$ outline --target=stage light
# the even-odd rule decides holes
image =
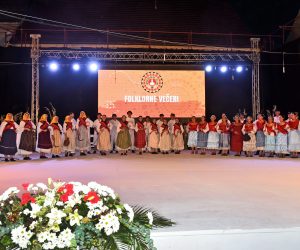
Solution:
[[[80,70],[80,65],[78,63],[74,63],[72,66],[72,68],[75,72],[76,71]]]
[[[220,70],[222,73],[226,73],[228,69],[228,67],[226,66],[222,66],[220,69]]]
[[[49,69],[52,71],[57,71],[58,69],[58,64],[55,62],[51,62],[49,65]]]
[[[241,73],[243,71],[243,67],[241,66],[237,66],[236,71],[236,72]]]
[[[211,65],[207,65],[205,68],[206,73],[207,72],[211,72],[212,70],[212,66]]]
[[[99,67],[97,63],[93,62],[89,64],[89,70],[93,72],[97,71]]]

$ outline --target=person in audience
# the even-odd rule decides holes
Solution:
[[[51,154],[52,149],[51,132],[50,134],[51,129],[49,124],[47,120],[48,119],[48,115],[47,114],[43,114],[40,119],[37,128],[37,149],[40,153],[40,158],[43,159],[47,159],[46,154]]]
[[[203,117],[200,117],[200,121],[198,125],[197,145],[197,149],[199,149],[201,155],[205,155],[206,154],[206,150],[207,144],[208,134],[207,132],[209,131],[208,124],[206,121],[206,117],[205,116],[201,116]]]
[[[217,151],[218,149],[219,151],[219,135],[217,131],[217,126],[216,117],[217,116],[213,115],[210,117],[210,121],[208,124],[208,128],[209,128],[207,144],[207,149],[210,150],[212,155],[216,155]]]
[[[241,156],[241,153],[243,149],[243,136],[242,132],[243,124],[240,119],[239,115],[235,115],[234,120],[230,127],[231,136],[230,145],[230,150],[234,152],[235,154],[235,156]]]
[[[242,129],[242,133],[245,135],[249,136],[249,139],[243,141],[243,150],[245,153],[247,157],[253,157],[253,156],[256,150],[257,152],[256,143],[256,135],[255,137],[256,131],[256,127],[254,123],[253,122],[253,118],[250,116],[248,116],[244,125]]]
[[[162,124],[159,130],[160,132],[160,136],[159,147],[162,154],[169,154],[169,152],[171,149],[171,138],[169,134],[170,134],[169,127],[168,123],[166,119],[164,119]]]
[[[174,143],[174,148],[175,154],[180,154],[181,151],[184,150],[184,142],[183,135],[184,131],[183,127],[180,123],[178,118],[175,118],[175,123],[173,127],[171,132],[173,133]],[[197,141],[197,138],[196,139]]]
[[[132,153],[135,153],[135,120],[132,116],[132,111],[128,111],[127,113],[127,117],[126,120],[128,123],[129,132],[131,141],[131,149]]]
[[[123,115],[121,119],[120,123],[117,130],[118,133],[116,143],[117,150],[121,152],[121,155],[127,155],[127,151],[131,148],[131,139],[129,131],[128,123],[125,115]]]
[[[74,156],[76,148],[76,134],[74,133],[77,125],[72,122],[72,117],[69,115],[65,117],[65,119],[63,125],[64,143],[63,148],[65,152],[65,157],[72,156],[70,157]]]
[[[143,122],[143,117],[139,115],[138,120],[135,125],[135,133],[136,131],[135,140],[135,148],[138,149],[139,155],[142,155],[143,149],[145,149],[146,145],[146,129]]]
[[[99,113],[97,114],[97,118],[93,123],[94,132],[93,137],[93,149],[94,149],[93,153],[95,154],[97,153],[97,149],[99,141],[98,139],[99,135],[98,129],[100,126],[100,124],[102,120],[102,115],[103,114]]]
[[[196,154],[198,153],[197,149],[198,135],[198,124],[194,115],[188,123],[186,129],[186,130],[188,134],[188,147],[190,147],[192,151],[191,150],[191,154]]]
[[[9,113],[6,116],[5,120],[1,123],[0,130],[0,154],[3,154],[6,162],[11,161],[15,161],[14,157],[17,152],[17,135],[19,128],[18,124],[14,121],[14,119],[13,114]]]
[[[153,118],[151,123],[149,127],[149,145],[152,154],[157,154],[159,143],[159,132],[157,122],[155,118]]]
[[[258,114],[257,116],[257,120],[254,123],[254,124],[256,128],[256,148],[258,152],[260,157],[264,157],[265,155],[264,149],[265,147],[265,139],[264,128],[266,123],[262,114]]]
[[[217,131],[219,134],[219,148],[222,152],[221,151],[222,156],[226,156],[229,154],[230,146],[230,122],[225,114],[223,114],[222,117],[222,119],[218,122],[217,127]]]
[[[91,141],[90,140],[90,128],[93,126],[93,122],[89,119],[84,111],[81,111],[78,119],[77,120],[76,126],[77,134],[77,139],[76,144],[81,156],[85,156],[88,152],[90,148]]]
[[[96,129],[98,134],[98,139],[97,148],[100,152],[101,155],[107,155],[107,151],[108,153],[111,149],[110,132],[110,124],[105,114],[104,115],[103,113],[101,122],[97,125]]]
[[[117,119],[117,115],[113,113],[112,118],[109,122],[110,134],[111,148],[112,146],[110,154],[111,153],[115,152],[118,153],[117,149],[116,148],[117,132],[118,126],[119,128],[120,123]]]
[[[281,115],[280,115],[278,120],[280,121],[277,123],[276,124],[276,141],[275,152],[278,156],[280,158],[284,158],[288,153],[288,133],[289,129],[288,124],[284,119],[285,118]]]
[[[175,117],[176,117],[174,113],[171,113],[170,116],[170,120],[168,122],[169,131],[172,131],[172,129],[175,123]],[[172,133],[169,133],[170,139],[170,148],[171,152],[174,152],[174,138]]]
[[[268,119],[267,123],[266,123],[264,128],[265,138],[265,152],[269,154],[269,157],[273,157],[275,153],[276,137],[276,125],[274,122],[274,118],[271,116],[269,116]]]
[[[298,158],[298,154],[300,151],[300,125],[298,117],[298,114],[294,112],[291,112],[290,115],[288,122],[289,129],[288,138],[288,149],[290,153],[292,158]]]
[[[21,121],[19,127],[20,138],[19,147],[18,146],[20,155],[22,155],[24,160],[31,160],[31,158],[30,157],[35,150],[36,146],[36,141],[35,137],[36,125],[32,122],[30,118],[30,114],[26,112],[27,113],[24,113]]]
[[[50,124],[51,130],[50,129],[52,141],[52,158],[59,158],[61,153],[62,153],[62,131],[63,133],[62,127],[59,123],[59,118],[58,116],[54,116]]]

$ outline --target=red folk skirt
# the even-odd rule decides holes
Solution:
[[[135,139],[135,144],[136,148],[145,148],[146,144],[146,134],[145,130],[139,130],[136,132]]]
[[[243,138],[241,130],[234,130],[231,134],[231,148],[230,150],[234,152],[241,152],[243,148]]]

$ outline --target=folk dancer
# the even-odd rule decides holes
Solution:
[[[257,116],[257,120],[254,123],[254,124],[256,127],[256,147],[258,151],[260,157],[264,157],[265,153],[264,149],[265,147],[265,139],[264,128],[266,123],[262,114],[258,114]]]
[[[244,125],[242,129],[242,132],[245,136],[246,134],[249,136],[250,140],[244,140],[243,143],[243,151],[245,151],[246,156],[249,157],[253,157],[255,151],[257,151],[256,144],[256,135],[255,137],[256,131],[256,127],[251,116],[248,116]]]
[[[219,149],[223,151],[221,153],[222,155],[223,156],[228,156],[230,148],[230,125],[231,125],[225,114],[217,125],[217,131],[219,134]]]
[[[172,131],[172,129],[175,123],[175,114],[173,113],[170,114],[170,119],[167,124],[168,124],[169,130],[170,131]],[[172,133],[169,133],[170,138],[170,142],[171,152],[174,152],[174,138]]]
[[[157,154],[157,152],[159,145],[159,132],[156,119],[154,118],[153,118],[151,123],[149,127],[149,146],[151,149],[151,153],[153,154]]]
[[[203,117],[200,117],[200,121],[198,124],[198,130],[197,143],[197,147],[200,152],[201,155],[205,155],[206,153],[207,144],[208,134],[207,132],[209,131],[208,124],[206,121],[206,117],[205,116],[201,116]]]
[[[40,158],[43,159],[47,159],[46,154],[50,154],[52,150],[52,146],[51,135],[50,131],[51,129],[49,124],[47,120],[48,119],[48,115],[47,114],[43,114],[40,119],[37,128],[37,151],[41,152],[40,153]]]
[[[242,129],[244,124],[241,121],[239,115],[235,115],[234,120],[231,125],[230,128],[231,135],[230,146],[231,151],[235,152],[235,156],[240,156],[243,149],[243,138]]]
[[[135,130],[136,134],[135,139],[135,146],[138,150],[140,155],[142,155],[143,150],[146,146],[146,129],[144,125],[142,116],[140,116],[139,115],[138,120],[135,126]]]
[[[162,153],[163,154],[169,154],[169,152],[171,148],[171,144],[170,133],[168,123],[166,119],[164,119],[162,124],[159,130],[160,134],[160,138],[159,145],[160,150]]]
[[[65,155],[66,157],[71,156],[71,157],[75,155],[76,145],[76,133],[74,133],[76,130],[76,123],[72,122],[72,117],[69,115],[65,117],[65,120],[63,126],[63,130],[65,141],[64,139],[64,144],[63,148],[65,152]]]
[[[102,120],[98,126],[97,124],[98,139],[97,149],[99,150],[101,155],[105,155],[111,150],[110,131],[110,124],[108,120],[106,119],[106,115],[102,115]]]
[[[128,122],[126,121],[126,117],[127,116],[123,115],[117,130],[118,133],[117,138],[116,144],[117,150],[121,152],[121,155],[127,155],[127,151],[131,148],[131,140],[129,131]]]
[[[288,123],[289,128],[288,139],[288,149],[290,153],[292,158],[298,158],[298,154],[300,151],[300,123],[297,114],[291,111],[290,116]]]
[[[132,111],[128,111],[127,114],[128,118],[127,116],[126,120],[128,123],[129,132],[131,141],[131,149],[132,153],[135,153],[135,120],[132,116]]]
[[[207,149],[210,150],[211,150],[211,154],[216,156],[217,150],[219,150],[219,135],[217,131],[217,127],[216,116],[214,115],[213,114],[210,118],[210,122],[208,123],[209,133],[208,131]]]
[[[289,127],[287,122],[285,121],[283,116],[281,115],[280,114],[278,121],[280,122],[276,123],[276,138],[275,153],[279,156],[277,157],[283,158],[289,153],[288,150],[288,137]]]
[[[175,154],[180,154],[181,151],[184,150],[184,140],[183,135],[184,131],[183,127],[180,123],[178,118],[175,118],[175,123],[172,129],[173,136],[174,140],[174,148]],[[197,134],[196,136],[196,141],[197,139]]]
[[[91,142],[90,141],[90,127],[94,126],[93,125],[93,122],[88,118],[87,117],[85,112],[83,111],[81,111],[78,119],[77,120],[76,126],[77,134],[77,139],[76,144],[81,156],[85,156],[87,153],[89,151]]]
[[[100,124],[102,120],[102,114],[100,113],[97,114],[97,118],[93,123],[94,132],[93,135],[93,149],[94,149],[93,153],[95,154],[97,151],[98,139],[99,134],[98,133],[98,129],[100,126]]]
[[[61,125],[59,123],[59,118],[58,116],[54,116],[50,124],[51,130],[50,130],[52,142],[52,158],[59,158],[61,153],[62,153],[62,134],[63,130]]]
[[[117,154],[118,152],[116,148],[117,132],[118,126],[119,128],[120,123],[117,119],[117,115],[113,113],[112,118],[109,122],[110,132],[111,147],[112,146],[110,154],[111,153],[116,152]]]
[[[188,147],[190,147],[192,151],[191,150],[191,154],[196,154],[198,153],[197,148],[198,130],[198,124],[194,115],[191,119],[190,123],[189,121],[186,127],[186,130],[188,134]]]

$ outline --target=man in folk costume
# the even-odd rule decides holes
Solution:
[[[142,116],[140,116],[139,115],[138,120],[135,126],[136,135],[135,140],[135,146],[138,150],[140,155],[142,154],[143,150],[146,146],[146,133],[144,125]]]
[[[145,146],[146,151],[149,151],[150,153],[151,148],[150,150],[149,143],[149,131],[151,123],[151,120],[149,116],[146,116],[145,121],[143,124],[144,124],[146,135],[146,148]]]
[[[292,159],[293,158],[297,158],[300,151],[300,124],[297,113],[291,112],[290,115],[290,117],[288,121],[289,130],[288,137],[288,149],[291,154]]]
[[[51,130],[50,129],[52,141],[52,158],[58,158],[61,156],[59,156],[62,152],[62,134],[63,130],[61,125],[59,123],[59,118],[58,116],[54,116],[50,124]]]
[[[135,145],[134,147],[135,143],[135,120],[132,116],[132,112],[130,111],[127,112],[128,118],[127,116],[126,120],[128,124],[129,132],[131,140],[131,147],[132,153],[135,153]]]
[[[276,137],[276,141],[275,152],[280,158],[284,158],[287,153],[288,155],[288,137],[289,127],[287,122],[285,121],[283,116],[281,114],[279,117],[278,123],[276,123],[276,133],[277,133]]]
[[[254,124],[256,127],[256,147],[259,152],[259,156],[262,157],[266,154],[264,153],[265,143],[265,139],[264,128],[266,123],[262,114],[258,114],[257,116],[257,120],[254,123]]]
[[[5,119],[2,123],[0,127],[0,154],[3,154],[6,162],[11,161],[15,161],[14,156],[17,152],[17,134],[19,127],[14,121],[13,115],[10,113],[8,113]]]
[[[170,133],[168,123],[166,119],[164,119],[159,131],[160,131],[160,136],[159,147],[162,154],[169,154],[169,152],[171,148],[171,144]]]
[[[65,119],[63,126],[63,130],[65,141],[64,139],[64,144],[63,148],[65,152],[65,156],[67,157],[70,156],[74,156],[76,148],[76,132],[75,134],[76,128],[76,122],[75,125],[72,121],[72,120],[71,116],[66,116]]]
[[[150,122],[149,131],[149,145],[152,154],[157,154],[157,152],[159,145],[159,132],[158,127],[156,122],[157,122],[155,118],[153,118],[151,124]]]
[[[242,129],[244,124],[241,121],[239,115],[235,115],[234,120],[231,125],[230,128],[231,135],[230,146],[231,151],[235,152],[235,156],[241,156],[241,153],[243,149],[243,136]]]
[[[183,127],[180,123],[178,118],[176,118],[175,121],[175,123],[172,129],[172,131],[174,138],[174,148],[175,154],[180,154],[181,151],[184,150],[184,140],[183,135],[184,131]]]
[[[217,127],[216,116],[214,115],[213,114],[210,118],[211,121],[208,124],[208,128],[209,130],[208,134],[207,149],[210,150],[212,155],[216,155],[217,151],[219,148],[219,135],[217,131]]]
[[[197,154],[197,148],[198,130],[198,124],[194,115],[191,119],[190,123],[189,121],[186,127],[186,130],[188,134],[188,147],[190,147],[192,149],[191,154]]]
[[[116,145],[117,149],[121,152],[121,155],[127,155],[127,151],[131,148],[131,140],[129,132],[128,123],[126,120],[126,116],[124,115],[123,115],[117,130],[118,133],[117,138]]]
[[[102,120],[102,114],[100,113],[97,114],[97,118],[93,123],[94,132],[93,139],[93,143],[94,151],[93,153],[95,154],[97,150],[98,140],[98,132],[97,128],[101,127],[100,126],[100,124]]]
[[[110,131],[110,124],[106,118],[106,114],[102,116],[102,120],[100,123],[96,128],[98,133],[98,140],[97,149],[100,151],[101,155],[105,155],[111,150]]]
[[[175,115],[176,114],[172,113],[170,115],[170,120],[168,121],[169,131],[172,131],[172,129],[175,123]],[[174,138],[172,133],[169,133],[171,146],[171,152],[174,152]]]
[[[243,150],[246,154],[247,157],[253,157],[255,151],[257,151],[256,144],[256,135],[255,137],[256,131],[256,127],[251,116],[248,116],[244,125],[242,129],[242,133],[245,135],[247,134],[250,138],[250,140],[244,140],[243,143]]]
[[[46,154],[50,154],[52,149],[52,144],[50,131],[51,129],[47,120],[48,116],[47,114],[43,114],[41,117],[37,127],[37,136],[38,134],[37,143],[37,149],[40,153],[40,158],[43,159],[47,158],[46,155]]]
[[[24,160],[31,160],[30,155],[35,151],[36,145],[35,132],[36,128],[35,124],[31,121],[30,116],[30,114],[26,112],[23,115],[22,121],[20,122],[19,129],[20,135],[19,148],[19,152],[23,157]]]
[[[200,153],[201,155],[205,155],[206,154],[207,142],[208,133],[207,132],[209,131],[208,124],[206,121],[206,117],[205,116],[201,116],[203,117],[200,117],[200,121],[198,125],[197,145],[197,149],[200,149]]]
[[[164,114],[160,114],[159,117],[159,118],[156,122],[158,129],[158,133],[160,129],[162,124],[163,124],[164,118]]]
[[[85,156],[87,153],[89,151],[91,142],[90,141],[90,126],[91,128],[93,126],[93,122],[88,118],[87,117],[85,112],[83,111],[81,111],[78,119],[77,120],[76,126],[77,134],[77,138],[76,145],[79,151],[81,156]]]
[[[117,136],[118,132],[117,132],[119,125],[120,127],[120,123],[117,119],[117,115],[113,113],[112,118],[109,122],[110,132],[111,147],[112,145],[111,152],[112,154],[115,151],[117,154],[118,152],[116,148],[116,144]]]
[[[221,121],[218,122],[217,126],[217,130],[220,136],[219,140],[219,144],[220,150],[222,150],[221,154],[223,155],[221,156],[226,156],[229,154],[230,144],[230,121],[228,120],[226,115],[223,115]]]
[[[265,138],[265,152],[269,153],[269,157],[273,157],[275,152],[276,138],[276,132],[275,128],[276,124],[274,122],[274,118],[271,116],[269,116],[268,119],[267,123],[266,123],[264,128]]]

